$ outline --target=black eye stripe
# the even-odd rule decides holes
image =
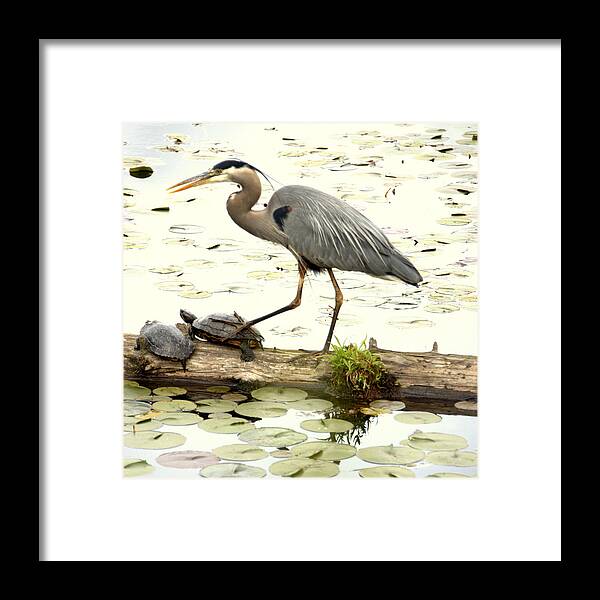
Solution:
[[[214,170],[224,170],[232,167],[239,168],[246,166],[255,169],[247,163],[237,160],[230,160],[232,159],[220,162],[213,167]]]

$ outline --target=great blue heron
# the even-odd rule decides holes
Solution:
[[[275,191],[264,210],[251,210],[261,196],[261,184],[257,172],[268,178],[258,168],[239,160],[226,160],[216,164],[209,171],[185,180],[169,188],[170,194],[193,187],[218,182],[234,182],[241,188],[229,196],[226,205],[227,211],[235,223],[254,236],[283,246],[289,250],[298,261],[299,278],[296,296],[288,305],[246,323],[240,330],[300,306],[304,280],[308,270],[315,272],[327,270],[335,291],[335,306],[323,353],[328,352],[336,322],[344,297],[331,269],[363,272],[379,278],[397,280],[416,286],[423,280],[415,266],[395,248],[382,231],[361,213],[343,201],[314,188],[297,185],[285,186]]]

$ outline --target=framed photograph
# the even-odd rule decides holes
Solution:
[[[249,546],[263,560],[560,560],[560,393],[535,372],[560,372],[560,350],[541,357],[524,349],[561,343],[548,287],[560,283],[560,40],[486,41],[288,42],[40,40],[42,79],[43,216],[45,252],[44,390],[40,410],[43,428],[41,560],[246,560]],[[333,556],[318,540],[362,515],[368,516],[355,546],[341,544]],[[169,531],[148,527],[148,506],[167,511]],[[531,428],[543,403],[547,419],[532,441]],[[548,243],[542,251],[533,232],[542,228]],[[509,496],[535,479],[535,492]],[[278,550],[281,533],[298,541]],[[555,148],[541,158],[533,147]],[[69,355],[68,377],[61,361]],[[63,322],[78,323],[65,333]],[[392,74],[385,65],[403,65]]]

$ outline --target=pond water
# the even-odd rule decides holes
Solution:
[[[223,182],[170,195],[165,190],[175,183],[204,171],[220,160],[233,157],[249,161],[279,182],[273,185],[303,184],[331,193],[364,212],[417,267],[425,278],[419,289],[353,272],[336,272],[345,297],[335,333],[341,342],[358,342],[373,336],[381,348],[402,351],[429,351],[437,341],[439,352],[477,355],[478,329],[478,137],[475,123],[126,123],[123,127],[123,173],[124,233],[123,274],[123,330],[136,334],[147,319],[176,323],[180,307],[201,316],[214,312],[236,312],[249,319],[288,304],[295,294],[297,275],[295,261],[284,248],[256,239],[235,225],[225,211],[225,200],[237,186]],[[334,294],[327,274],[306,279],[301,307],[260,324],[266,347],[320,349],[327,334]],[[476,419],[457,410],[433,424],[408,425],[395,420],[396,413],[364,416],[369,427],[353,445],[358,447],[396,445],[416,430],[457,434],[469,441],[467,451],[477,450]],[[186,443],[174,449],[211,451],[220,445],[240,443],[236,435],[210,433],[194,425],[162,425],[158,431],[184,434]],[[301,421],[322,418],[324,413],[290,409],[283,416],[262,418],[260,426],[289,428],[307,434],[312,441],[328,437],[301,429]],[[187,470],[160,466],[155,459],[169,450],[125,449],[125,457],[146,459],[155,469],[143,477],[197,477],[198,469]],[[356,469],[375,465],[356,457],[341,460],[339,477],[357,477]],[[419,477],[433,472],[457,470],[472,475],[476,468],[438,467],[421,461],[411,468]],[[153,174],[145,179],[131,176],[130,167],[151,166]],[[248,463],[266,470],[277,458],[269,456]],[[265,181],[258,208],[268,201],[273,190]],[[310,391],[310,397],[334,399]],[[336,412],[351,416],[336,404]],[[429,410],[409,405],[406,410]],[[188,390],[192,395],[206,393],[200,390]]]
[[[124,401],[125,414],[140,413],[125,419],[128,431],[134,419],[139,420],[136,433],[126,432],[126,445],[148,446],[147,438],[157,437],[156,443],[160,448],[124,447],[125,462],[139,461],[124,470],[129,475],[139,475],[145,478],[197,478],[204,463],[193,463],[201,452],[200,460],[218,464],[226,469],[239,464],[260,469],[250,472],[259,476],[275,477],[270,468],[277,463],[275,470],[290,466],[294,475],[299,466],[317,467],[324,461],[337,466],[321,476],[352,478],[361,477],[362,470],[377,467],[393,467],[379,475],[424,477],[442,473],[476,476],[477,465],[455,466],[465,460],[472,461],[477,450],[477,419],[453,407],[406,401],[406,406],[396,403],[387,408],[363,402],[342,400],[327,394],[325,390],[303,392],[294,387],[275,391],[271,385],[255,393],[256,399],[249,392],[225,387],[221,389],[183,382],[178,390],[162,390],[166,383],[138,380],[126,382],[125,396],[133,399]],[[184,467],[162,464],[162,457],[185,451],[193,452],[185,457]],[[170,425],[165,419],[196,420],[192,424]],[[164,396],[148,395],[151,389],[157,394],[178,393],[170,402]],[[310,459],[305,465],[285,461],[299,458]],[[374,448],[384,447],[372,456],[361,452]],[[277,416],[255,417],[262,409]],[[402,417],[425,422],[399,422]],[[443,451],[449,443],[457,452]],[[221,454],[228,451],[243,452],[234,455]],[[161,434],[177,434],[173,440]],[[330,442],[327,446],[315,446],[319,442]],[[207,466],[207,474],[217,469]],[[440,456],[444,465],[436,464]],[[443,434],[441,440],[432,434]],[[227,475],[217,470],[216,476]],[[328,432],[332,427],[341,431]]]

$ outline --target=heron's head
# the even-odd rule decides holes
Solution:
[[[175,193],[193,187],[205,185],[210,183],[225,182],[231,182],[243,184],[246,178],[254,172],[260,173],[269,181],[265,174],[257,168],[243,161],[234,159],[230,159],[218,163],[207,171],[203,173],[180,182],[167,189],[171,193]]]

